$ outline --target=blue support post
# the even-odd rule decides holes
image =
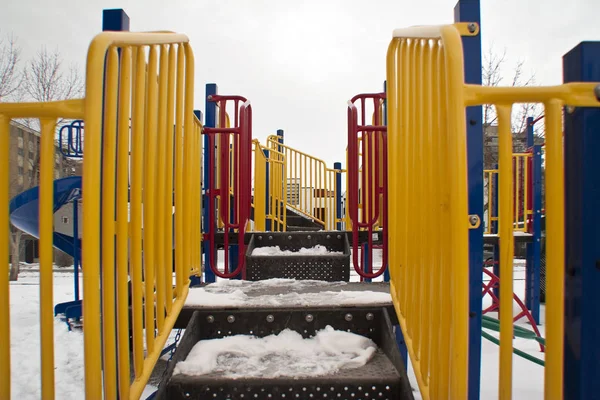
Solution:
[[[104,9],[103,12],[102,31],[130,31],[130,19],[123,9]]]
[[[526,298],[529,304],[528,306],[536,323],[540,324],[540,310],[541,248],[541,220],[542,198],[542,170],[541,146],[535,144],[533,147],[533,163],[532,161],[533,171],[532,177],[533,183],[533,202],[532,231],[533,233],[532,242],[528,244],[527,251],[527,263],[531,266],[527,272],[526,278],[529,282],[526,287]]]
[[[203,206],[202,210],[203,220],[203,227],[202,232],[207,234],[211,228],[216,229],[216,219],[213,227],[209,227],[209,213],[216,213],[215,209],[210,210],[208,206],[208,186],[211,173],[215,180],[215,172],[216,168],[209,169],[209,158],[211,150],[214,154],[215,149],[210,147],[209,136],[205,135],[204,139],[203,172],[204,177],[203,190]],[[218,88],[216,84],[206,84],[206,93],[205,114],[206,120],[204,126],[209,127],[216,127],[217,109],[216,103],[209,101],[207,97],[218,94]],[[202,247],[205,261],[204,271],[205,281],[208,283],[215,282],[216,278],[210,266],[209,253],[212,245],[215,250],[215,262],[218,266],[218,260],[217,256],[216,245],[205,239]]]
[[[284,130],[280,129],[279,128],[276,132],[277,138],[278,136],[278,141],[280,144],[284,144]],[[280,152],[282,152],[282,148],[280,145],[278,148],[279,153]]]
[[[335,176],[336,204],[336,218],[339,222],[336,223],[336,228],[338,231],[342,230],[342,221],[341,223],[342,215],[342,177],[341,172],[342,166],[341,162],[334,162],[334,170],[336,170]]]
[[[532,310],[532,306],[533,264],[533,243],[526,243],[526,263],[525,286],[525,305],[527,309]],[[528,150],[533,148],[533,117],[527,117],[526,122],[527,146]],[[528,218],[527,213],[527,207],[525,207],[525,221]],[[527,199],[524,200],[527,202]]]
[[[81,250],[79,244],[78,214],[78,199],[73,200],[73,247],[74,279],[74,300],[76,301],[80,299],[79,286],[79,267],[80,259],[79,255]]]
[[[384,98],[383,105],[383,123],[386,127],[387,125],[387,96]],[[387,265],[383,275],[384,279],[385,282],[389,282],[390,278],[389,265]],[[383,91],[387,94],[387,81],[383,81]],[[388,184],[388,182],[385,182],[386,187]],[[390,202],[389,201],[394,199],[388,199],[388,203]],[[384,227],[385,230],[389,229],[386,227]],[[389,213],[389,209],[385,211]],[[387,169],[387,165],[384,167]],[[387,130],[386,133],[387,135]]]
[[[597,291],[600,286],[600,213],[598,206],[600,202],[600,174],[598,166],[598,154],[600,154],[600,109],[577,107],[571,112],[564,112],[565,184],[565,222],[566,230],[564,352],[564,387],[563,394],[565,399],[587,399],[596,398],[600,392],[600,348],[598,344],[600,340],[600,298]],[[563,57],[563,82],[600,82],[600,42],[581,42]],[[600,87],[596,87],[596,96],[600,100]]]
[[[403,360],[405,369],[409,368],[408,367],[408,355],[406,343],[400,325],[394,325],[394,330],[396,341],[397,344],[401,355]]]
[[[372,264],[372,260],[369,256],[369,247],[368,243],[363,243],[361,248],[363,264],[363,272],[368,273],[372,273],[373,271]],[[373,280],[370,278],[364,278],[364,282],[370,283]]]
[[[481,330],[482,298],[481,294],[483,251],[483,224],[478,228],[469,230],[469,291],[470,295],[469,306],[470,321],[469,326],[469,369],[468,382],[469,400],[480,399],[481,340]],[[469,215],[478,215],[481,221],[483,217],[483,145],[482,106],[468,107],[466,111],[467,129],[468,179],[469,207]],[[462,38],[464,53],[464,74],[466,83],[481,85],[482,81],[480,0],[459,0],[454,10],[454,22],[466,22],[479,24],[479,35]]]
[[[265,200],[266,198],[265,207],[265,216],[266,220],[265,223],[265,227],[266,231],[271,231],[271,220],[269,219],[270,211],[270,206],[271,202],[269,196],[269,186],[270,188],[269,181],[270,178],[269,173],[269,168],[270,166],[268,161],[265,167],[266,184],[265,185]],[[263,150],[264,155],[267,160],[269,159],[269,150]]]

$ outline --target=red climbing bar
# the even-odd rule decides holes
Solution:
[[[251,200],[251,177],[252,109],[250,103],[243,96],[233,96],[216,95],[208,97],[208,101],[218,102],[219,111],[219,128],[204,128],[203,133],[209,135],[209,145],[211,149],[215,148],[216,140],[219,140],[219,152],[209,151],[209,169],[216,169],[216,157],[218,157],[219,165],[218,176],[214,180],[211,173],[209,180],[209,215],[209,239],[214,244],[215,234],[217,229],[215,208],[217,197],[219,197],[219,215],[223,223],[224,233],[238,231],[238,267],[233,271],[229,271],[229,235],[224,234],[224,272],[220,272],[214,262],[215,258],[215,247],[211,246],[209,256],[211,269],[216,276],[223,278],[232,278],[241,275],[245,280],[245,246],[244,239],[246,227],[250,218]],[[228,115],[226,113],[228,102],[233,102],[234,113],[233,126],[229,127]]]
[[[353,248],[353,265],[355,270],[360,276],[361,280],[375,278],[383,274],[387,266],[388,251],[387,246],[387,208],[388,204],[387,179],[387,127],[383,125],[381,119],[382,105],[385,98],[385,93],[355,95],[348,103],[348,206],[353,234],[352,244]],[[373,253],[373,235],[378,224],[383,226],[382,267],[376,272],[372,273]],[[358,249],[363,245],[359,242],[358,233],[360,229],[368,231],[366,266],[359,259]],[[367,120],[367,105],[370,100],[373,105],[373,119],[370,125]],[[362,206],[359,219],[359,204]],[[360,152],[358,142],[361,138]]]

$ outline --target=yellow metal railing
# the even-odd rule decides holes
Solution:
[[[266,220],[270,221],[271,231],[286,231],[287,217],[286,206],[288,203],[288,186],[286,158],[284,154],[273,149],[269,149],[262,146],[256,138],[253,142],[254,161],[255,165],[254,174],[254,194],[253,198],[254,216],[254,231],[261,232],[266,231]],[[268,186],[268,197],[267,194],[267,167],[269,172]],[[268,156],[264,153],[268,151]]]
[[[336,230],[336,222],[341,222],[341,218],[336,218],[336,187],[335,183],[336,173],[341,172],[327,167],[324,161],[293,148],[279,142],[277,136],[272,135],[267,138],[267,147],[271,150],[275,150],[283,154],[286,160],[287,188],[287,206],[296,212],[322,225],[324,230]]]
[[[85,377],[86,398],[139,398],[187,296],[190,272],[200,270],[200,124],[193,116],[194,58],[186,36],[167,32],[151,33],[107,32],[95,36],[88,50],[85,99],[42,103],[0,104],[0,184],[6,188],[0,196],[0,223],[8,225],[8,195],[9,123],[11,118],[39,118],[41,123],[40,208],[40,271],[41,367],[42,396],[45,400],[55,398],[52,275],[54,133],[57,118],[85,119],[87,145],[83,170],[83,238],[82,259],[85,300],[83,304]],[[0,369],[0,398],[10,398],[10,342],[8,289],[7,274],[0,274]],[[0,258],[8,259],[7,246],[0,246]],[[131,278],[131,305],[128,299],[128,277]],[[0,230],[1,239],[7,241],[6,230]],[[173,242],[175,242],[175,265],[173,269]],[[130,333],[133,345],[130,365]],[[173,205],[176,211],[173,224]]]
[[[562,106],[600,107],[594,95],[594,83],[573,83],[550,87],[486,87],[464,84],[462,35],[470,35],[466,23],[451,25],[395,30],[387,55],[389,152],[398,156],[390,159],[389,190],[398,203],[390,209],[390,267],[392,295],[423,398],[467,398],[468,368],[468,231],[466,134],[465,107],[492,103],[496,107],[499,123],[499,200],[500,272],[504,283],[500,288],[500,309],[512,310],[514,234],[513,173],[511,110],[514,103],[544,103],[546,119],[546,157],[547,279],[545,385],[545,398],[554,398],[563,391],[564,265],[564,175],[562,133]],[[512,344],[513,336],[512,313],[500,313],[499,399],[509,399],[512,395]]]
[[[533,213],[528,200],[531,188],[530,175],[530,165],[531,153],[513,153],[513,176],[514,210],[513,224],[515,231],[528,232],[529,226],[529,220]],[[493,223],[498,221],[497,209],[494,213],[495,203],[495,199],[494,194],[497,189],[498,169],[492,169],[490,170],[484,170],[484,180],[485,196],[488,202],[484,202],[484,234],[494,234],[492,227]]]

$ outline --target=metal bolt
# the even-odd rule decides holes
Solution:
[[[366,319],[369,321],[372,321],[374,319],[374,315],[373,313],[369,313],[366,315]]]
[[[600,84],[598,84],[594,89],[594,93],[598,101],[600,101]]]
[[[571,114],[575,111],[575,107],[574,106],[570,106],[568,105],[564,108],[566,108],[567,113]]]
[[[352,314],[348,313],[345,316],[345,320],[349,322],[352,321],[353,317]]]
[[[266,318],[267,322],[273,322],[274,320],[274,316],[270,314],[270,316],[269,314]]]
[[[476,31],[477,27],[478,26],[474,23],[469,23],[468,25],[468,29],[470,33],[474,33]]]
[[[307,238],[308,239],[310,240],[311,239],[311,235],[308,235]]]
[[[208,323],[213,323],[214,321],[214,317],[211,315],[210,315],[206,318]]]
[[[270,239],[268,240],[272,240],[273,238],[274,237],[270,235],[268,238]]]
[[[314,319],[313,315],[311,314],[307,314],[305,318],[306,322],[312,322]]]
[[[229,315],[227,318],[227,320],[230,324],[231,323],[235,322],[235,317],[233,315]]]
[[[341,235],[337,235],[337,239],[341,239]]]
[[[290,234],[288,237],[288,240],[292,240],[292,236]]]
[[[263,239],[262,236],[258,236],[258,239],[261,240]]]
[[[331,238],[331,235],[327,235],[326,238],[329,239]]]

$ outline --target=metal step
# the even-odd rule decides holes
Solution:
[[[157,399],[307,399],[414,399],[401,355],[395,342],[394,325],[398,325],[395,316],[390,316],[386,307],[359,306],[351,307],[300,309],[205,310],[195,311],[188,325],[157,393]],[[314,377],[280,377],[276,378],[254,377],[232,379],[220,372],[197,376],[172,374],[176,363],[184,360],[198,341],[239,334],[250,334],[260,337],[278,333],[285,329],[293,329],[307,339],[328,325],[337,330],[349,331],[372,339],[379,347],[371,361],[359,368],[342,370],[333,374]]]

